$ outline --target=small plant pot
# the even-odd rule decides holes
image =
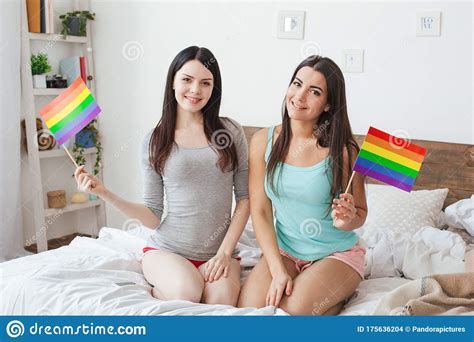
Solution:
[[[86,18],[76,17],[69,17],[68,20],[68,33],[69,35],[78,36],[86,36],[86,27],[87,20]]]
[[[40,74],[42,75],[33,75],[33,87],[36,88],[46,88],[46,75],[44,74]]]
[[[95,137],[96,133],[88,130],[83,130],[76,134],[75,138],[76,144],[84,148],[90,148],[95,146],[93,138]]]

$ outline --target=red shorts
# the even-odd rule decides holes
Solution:
[[[189,261],[197,268],[198,268],[203,264],[207,262],[208,261],[203,261],[190,259],[186,259]],[[147,251],[154,250],[158,250],[157,248],[151,247],[144,247],[143,249],[143,253],[146,253]],[[236,256],[235,259],[240,262],[241,259],[240,256]]]

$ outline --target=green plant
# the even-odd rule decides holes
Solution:
[[[48,57],[46,53],[39,53],[36,55],[32,54],[31,57],[30,61],[31,65],[31,70],[33,75],[39,75],[44,74],[52,70],[50,63],[49,65]]]
[[[93,173],[96,177],[100,173],[101,160],[102,150],[101,143],[98,139],[99,133],[95,125],[98,121],[94,118],[88,125],[83,128],[83,130],[92,132],[92,139],[97,150]],[[73,147],[72,151],[74,155],[76,163],[79,165],[84,165],[86,162],[84,155],[84,148],[76,143],[75,143]]]
[[[85,10],[83,11],[76,11],[68,12],[59,16],[61,20],[62,28],[61,33],[65,38],[69,32],[69,28],[70,18],[79,18],[79,36],[86,36],[86,28],[87,20],[95,20],[95,13],[91,13],[90,11]]]

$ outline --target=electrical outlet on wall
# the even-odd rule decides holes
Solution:
[[[364,49],[344,49],[342,52],[342,71],[349,73],[362,73],[364,64]]]

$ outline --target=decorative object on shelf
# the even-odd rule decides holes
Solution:
[[[36,118],[37,138],[38,148],[40,151],[44,151],[53,149],[56,145],[56,140],[52,134],[47,130],[43,129],[43,124],[40,118]]]
[[[78,55],[74,55],[76,56],[71,56],[64,58],[59,61],[59,71],[67,80],[68,87],[80,76],[86,84],[87,80],[86,73],[86,61],[84,56]]]
[[[105,202],[101,200],[90,201],[80,204],[71,205],[71,195],[77,191],[75,179],[68,177],[77,166],[71,152],[75,141],[75,135],[91,121],[99,109],[89,105],[94,102],[83,102],[91,93],[95,101],[100,104],[94,94],[94,55],[92,49],[94,22],[86,21],[85,26],[86,36],[67,36],[63,39],[60,15],[73,10],[88,10],[93,12],[90,1],[78,0],[17,0],[21,5],[21,29],[21,60],[19,74],[24,95],[22,103],[23,110],[24,128],[22,123],[22,136],[26,148],[21,151],[30,172],[22,173],[22,182],[31,185],[30,197],[35,205],[25,212],[25,228],[37,237],[37,252],[48,251],[48,238],[44,231],[45,220],[54,231],[58,228],[75,226],[75,215],[70,213],[85,213],[97,223],[90,226],[92,236],[97,237],[99,228],[106,226]],[[67,81],[67,88],[49,88],[37,89],[33,87],[31,54],[46,53],[52,68],[46,75],[61,74]],[[44,129],[49,130],[57,142],[55,149],[48,151],[38,151],[36,118],[41,118]],[[59,209],[48,209],[47,191],[62,189],[66,191],[66,207]],[[60,97],[76,79],[80,75],[91,92],[79,99],[76,92],[70,92],[68,96]],[[60,69],[61,60],[76,56],[80,70],[73,76]],[[48,28],[47,10],[54,3],[58,3],[54,11],[48,11],[56,20],[49,20],[51,26],[57,25],[53,30],[42,32],[43,22]],[[96,148],[84,150],[84,155],[91,166],[87,171],[91,173]],[[66,127],[75,129],[78,124],[83,124],[68,136],[63,138],[60,134],[68,133],[61,128]],[[48,122],[51,117],[56,117],[57,128],[62,127],[55,133]],[[58,185],[53,188],[47,185],[47,178],[52,175],[55,177]],[[50,118],[46,118],[38,111],[50,102],[47,112]],[[55,167],[68,162],[64,157],[70,160],[71,166],[64,165],[65,173]],[[72,107],[78,109],[73,113],[68,109]],[[60,212],[61,220],[54,220]],[[32,24],[31,19],[35,20],[35,28]],[[81,221],[76,226],[83,226]],[[55,86],[48,82],[47,86]],[[45,16],[41,15],[44,8]],[[83,87],[82,95],[86,94]],[[102,175],[102,166],[99,174]],[[29,6],[34,3],[35,7]]]
[[[77,192],[73,194],[71,199],[71,203],[79,204],[80,203],[84,203],[88,201],[88,197],[86,193],[82,192]]]
[[[48,57],[46,53],[41,52],[36,55],[32,54],[31,53],[30,64],[33,77],[33,88],[46,88],[46,78],[45,74],[51,70],[51,65],[49,64]]]
[[[47,88],[67,88],[67,79],[60,74],[56,74],[54,75],[50,75],[46,76],[46,82]]]
[[[55,209],[63,208],[67,205],[65,191],[63,190],[54,190],[56,191],[51,191],[47,192],[48,203],[48,207],[51,208],[57,208]]]
[[[92,12],[86,10],[84,11],[78,11],[68,12],[58,17],[62,20],[62,29],[61,34],[63,34],[64,38],[68,35],[81,36],[86,36],[87,32],[86,33],[86,28],[87,20],[95,20],[95,13],[90,13]]]
[[[93,173],[96,177],[99,173],[101,164],[101,152],[102,150],[101,143],[99,140],[99,134],[98,130],[96,126],[97,120],[93,119],[86,127],[76,134],[76,138],[75,143],[72,150],[75,156],[76,163],[79,165],[85,164],[85,159],[83,154],[85,148],[96,147],[97,150]]]

